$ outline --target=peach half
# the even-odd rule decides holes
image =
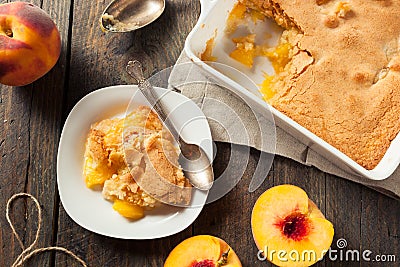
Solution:
[[[322,259],[325,254],[329,249],[333,239],[334,231],[333,225],[327,220],[317,207],[308,197],[305,191],[296,186],[290,185],[280,185],[271,188],[262,194],[256,202],[253,209],[251,221],[253,236],[256,244],[262,255],[263,259],[267,259],[274,264],[278,266],[309,266]]]
[[[13,2],[0,5],[0,83],[12,86],[22,86],[31,83],[46,74],[56,63],[60,55],[61,45],[60,34],[54,22],[45,11],[32,4],[24,2]]]
[[[171,251],[164,264],[164,267],[238,267],[242,266],[238,257],[230,246],[223,240],[217,237],[206,235],[199,235],[188,238],[179,244]]]

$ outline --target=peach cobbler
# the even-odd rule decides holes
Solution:
[[[141,106],[123,118],[106,119],[93,124],[90,129],[86,144],[84,168],[84,174],[86,185],[90,188],[101,188],[104,199],[114,202],[113,208],[126,218],[137,219],[143,217],[145,209],[155,208],[159,200],[173,204],[189,204],[191,196],[191,188],[178,163],[178,151],[169,132],[163,130],[163,126],[157,115],[147,107]]]
[[[258,52],[252,36],[244,36],[240,39],[233,40],[237,45],[231,56],[251,68],[251,56],[268,56],[276,72],[271,75],[266,74],[265,81],[260,86],[265,100],[278,110],[343,152],[366,169],[372,169],[379,163],[389,146],[400,130],[400,1],[372,0],[335,1],[331,0],[307,0],[303,1],[283,0],[239,0],[239,4],[232,11],[228,23],[228,35],[238,24],[237,20],[253,9],[274,21],[284,29],[279,45]]]

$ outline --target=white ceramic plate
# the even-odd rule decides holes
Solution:
[[[147,101],[135,85],[122,85],[100,89],[89,94],[79,101],[71,111],[65,123],[61,136],[58,153],[57,172],[58,189],[61,201],[67,213],[76,223],[93,232],[107,236],[126,239],[154,239],[174,234],[187,228],[197,217],[205,204],[208,192],[193,190],[192,201],[190,206],[186,208],[175,207],[164,205],[146,213],[145,218],[135,221],[129,221],[113,210],[112,203],[103,199],[101,192],[90,189],[86,187],[83,175],[84,151],[86,139],[91,124],[100,120],[113,117],[123,117],[128,107],[133,108],[139,105],[148,105]],[[185,140],[200,145],[211,159],[212,155],[212,141],[210,129],[205,116],[195,103],[182,95],[165,89],[156,88],[158,95],[162,97],[166,107],[170,111],[169,115],[174,124],[181,129],[182,135]]]

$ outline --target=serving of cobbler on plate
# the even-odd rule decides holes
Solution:
[[[84,175],[87,187],[95,189],[100,187],[104,198],[114,203],[112,207],[123,216],[132,219],[143,218],[145,209],[152,209],[161,201],[165,203],[188,205],[191,198],[191,185],[184,176],[178,162],[179,151],[174,143],[171,134],[163,129],[163,125],[156,114],[148,106],[140,106],[123,118],[106,119],[93,124],[88,135],[85,154]]]

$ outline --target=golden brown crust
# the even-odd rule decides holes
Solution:
[[[258,9],[278,21],[289,19],[300,29],[298,38],[292,43],[295,51],[276,85],[277,94],[269,101],[273,106],[346,154],[365,168],[372,169],[379,163],[390,144],[400,130],[400,71],[399,39],[400,35],[400,1],[366,1],[362,0],[346,1],[323,1],[309,0],[303,1],[275,0],[239,0],[250,7]],[[280,23],[285,29],[291,29],[290,22]],[[310,65],[303,51],[313,59]],[[304,69],[304,59],[308,62]],[[280,14],[275,7],[281,8]],[[302,71],[298,72],[300,64]]]
[[[104,146],[104,133],[98,129],[92,128],[90,131],[87,144],[88,146],[88,151],[91,155],[94,161],[97,162],[102,162],[108,158],[108,154]]]

